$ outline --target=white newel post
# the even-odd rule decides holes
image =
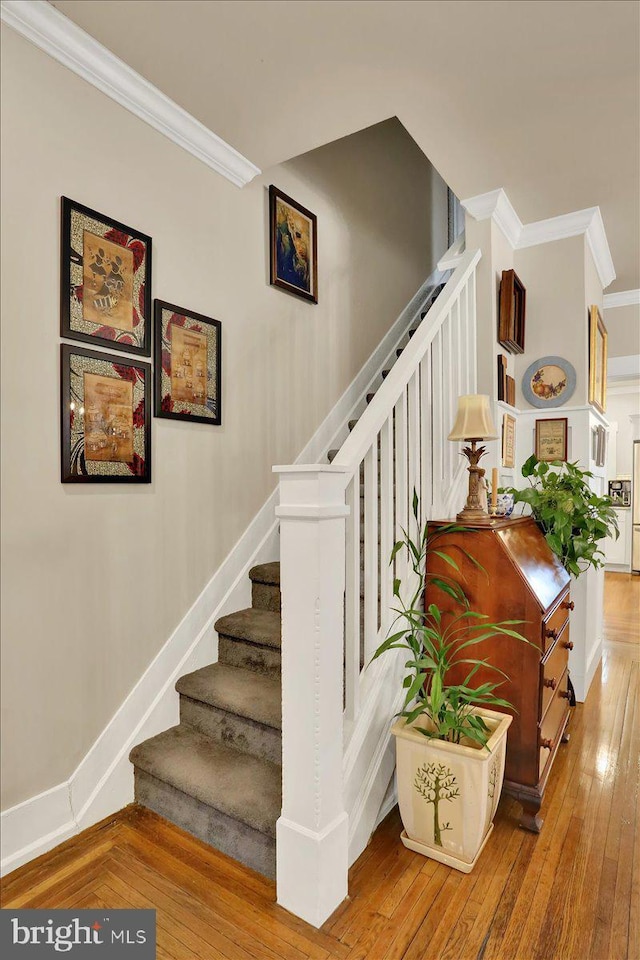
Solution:
[[[342,469],[328,465],[273,467],[279,476],[280,562],[282,605],[282,726],[283,800],[277,827],[277,903],[318,928],[347,895],[348,851],[348,820],[343,801],[343,677],[345,559],[345,518],[350,511],[345,502],[346,475]]]

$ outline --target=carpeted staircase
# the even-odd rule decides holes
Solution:
[[[180,678],[175,687],[180,695],[180,724],[136,746],[129,755],[135,769],[135,799],[219,850],[269,877],[275,877],[275,829],[281,806],[281,762],[280,607],[279,562],[255,566],[249,573],[252,583],[252,607],[221,618],[214,626],[219,635],[219,661]]]
[[[218,619],[214,627],[219,636],[219,661],[181,678],[175,686],[180,696],[180,724],[136,746],[129,755],[135,771],[135,800],[214,847],[268,877],[275,877],[275,845],[276,823],[281,811],[281,632],[280,563],[274,562],[256,566],[248,572],[252,583],[252,607]],[[436,286],[422,314],[421,320],[444,287]],[[361,665],[364,657],[364,619],[361,608]],[[361,569],[364,569],[364,528],[361,524]],[[364,487],[361,482],[360,515],[364,518]],[[337,455],[338,449],[328,452],[329,462]],[[369,404],[375,394],[370,392],[366,399]],[[358,420],[349,421],[350,431]],[[382,381],[390,372],[382,370]]]

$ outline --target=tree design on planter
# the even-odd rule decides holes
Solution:
[[[453,829],[448,822],[444,824],[439,824],[439,803],[444,800],[451,801],[460,796],[456,778],[444,764],[433,762],[429,764],[425,763],[417,771],[414,787],[427,802],[433,804],[434,810],[434,841],[436,845],[442,846],[442,832]]]
[[[493,798],[495,794],[498,776],[498,763],[495,759],[489,772],[488,795],[489,798]]]

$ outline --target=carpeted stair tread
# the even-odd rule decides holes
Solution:
[[[238,716],[247,718],[276,729],[281,729],[281,685],[279,681],[250,671],[218,662],[207,666],[182,677],[176,682],[176,689],[181,695],[217,708]]]
[[[280,585],[280,561],[274,561],[254,566],[249,572],[249,577],[252,582],[257,582],[272,585]]]
[[[279,613],[268,610],[258,609],[252,607],[230,614],[219,619],[215,624],[214,628],[218,634],[246,641],[258,645],[281,649],[281,617]]]
[[[237,751],[201,734],[189,726],[179,725],[165,731],[137,746],[131,751],[130,760],[135,766],[156,779],[169,784],[181,792],[270,837],[275,838],[276,822],[281,812],[281,768],[272,763]]]

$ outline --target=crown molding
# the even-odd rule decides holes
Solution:
[[[492,191],[460,201],[463,208],[475,219],[480,221],[492,218],[500,228],[511,245],[515,249],[518,245],[523,226],[506,193],[503,188]]]
[[[212,169],[239,187],[244,186],[260,173],[260,169],[233,148],[45,0],[0,0],[0,17],[3,22],[39,48]]]
[[[635,289],[605,295],[603,301],[604,309],[610,309],[627,306],[640,305],[640,289]]]
[[[504,190],[501,188],[461,201],[462,206],[476,220],[493,219],[502,231],[514,250],[581,235],[585,235],[603,288],[607,288],[616,275],[599,206],[523,225]]]

